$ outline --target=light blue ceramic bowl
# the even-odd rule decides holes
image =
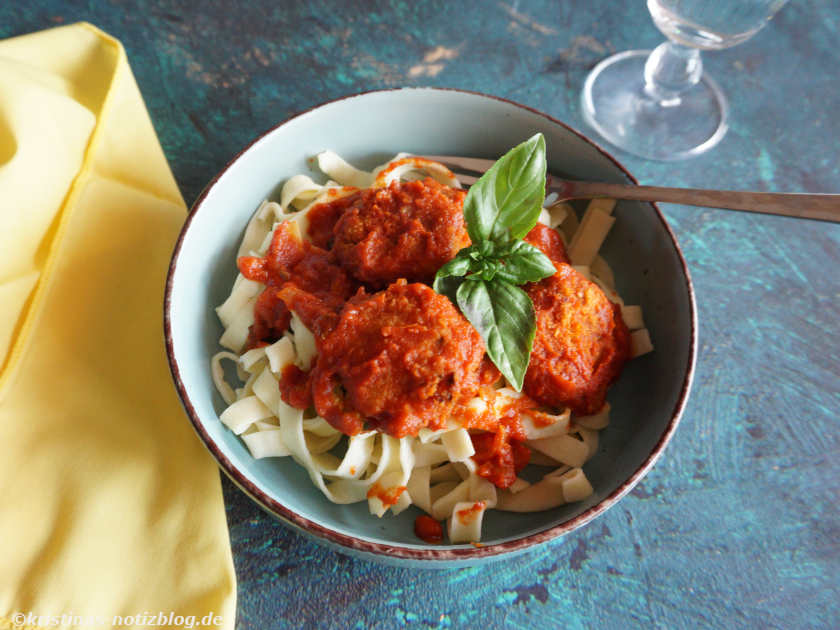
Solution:
[[[370,168],[401,151],[422,154],[446,154],[495,158],[538,131],[545,135],[550,172],[575,178],[625,183],[634,179],[620,164],[586,137],[544,114],[514,103],[483,95],[452,90],[411,88],[367,93],[331,102],[299,115],[270,130],[233,159],[198,198],[177,242],[168,278],[165,308],[165,329],[168,354],[175,384],[197,433],[231,479],[270,514],[338,550],[369,559],[427,567],[443,567],[488,561],[527,549],[582,526],[612,506],[638,482],[657,460],[676,428],[689,393],[696,352],[696,312],[689,273],[674,236],[655,204],[620,201],[615,211],[616,221],[602,252],[614,269],[619,292],[629,304],[640,304],[657,351],[628,363],[609,396],[613,409],[610,426],[602,432],[599,452],[584,468],[596,491],[588,500],[541,513],[517,514],[490,511],[485,518],[482,545],[426,545],[413,534],[414,507],[398,516],[378,519],[369,514],[366,503],[344,506],[332,504],[311,484],[304,470],[288,458],[253,459],[241,441],[218,420],[224,405],[215,391],[208,367],[222,330],[213,309],[226,298],[236,273],[235,254],[247,221],[262,200],[276,195],[282,182],[293,174],[310,172],[307,159],[328,148],[360,167]]]

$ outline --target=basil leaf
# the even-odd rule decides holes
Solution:
[[[463,282],[457,290],[457,304],[467,319],[479,333],[485,342],[487,354],[517,391],[521,391],[529,361],[535,333],[535,314],[532,302],[528,295],[516,286],[497,277],[491,283],[480,279]]]
[[[538,281],[554,274],[557,270],[553,262],[538,248],[524,241],[516,241],[511,247],[509,252],[504,258],[504,266],[497,272],[497,276],[515,285]]]
[[[464,202],[464,212],[468,233],[474,244],[488,239],[498,241],[509,231],[513,238],[522,238],[532,229],[538,219],[545,195],[546,168],[544,136],[537,134],[504,155],[469,189]]]
[[[437,272],[435,278],[436,283],[439,278],[443,278],[449,276],[465,276],[470,270],[471,264],[471,260],[469,256],[469,248],[464,248],[456,254],[456,257],[443,265]]]
[[[441,278],[436,278],[434,284],[434,289],[438,294],[446,296],[453,304],[457,305],[457,293],[461,285],[465,282],[466,278],[464,277],[448,276]]]
[[[455,257],[440,268],[436,274],[433,284],[433,288],[437,293],[448,297],[453,304],[457,304],[456,294],[458,289],[465,278],[463,277],[469,272],[473,262],[469,255],[469,248],[463,248]]]

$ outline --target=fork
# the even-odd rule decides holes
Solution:
[[[557,202],[573,199],[607,198],[646,201],[651,202],[655,201],[769,214],[834,222],[840,222],[840,194],[796,193],[770,193],[766,192],[714,190],[648,186],[567,180],[548,175],[546,189],[547,193],[554,192],[559,196]],[[451,169],[462,184],[470,186],[479,178],[461,171],[468,171],[478,175],[484,173],[494,164],[493,160],[468,157],[440,155],[423,155],[425,159],[436,161]]]

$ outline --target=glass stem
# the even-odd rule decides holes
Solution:
[[[645,92],[662,106],[673,106],[681,104],[680,93],[698,83],[703,72],[702,63],[699,50],[687,47],[671,41],[667,41],[655,49],[649,56],[645,65]]]

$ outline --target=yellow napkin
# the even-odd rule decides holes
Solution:
[[[235,612],[235,581],[218,471],[184,417],[169,376],[162,339],[162,303],[167,264],[186,211],[119,42],[86,23],[0,41],[0,628],[187,627],[191,615],[200,627],[233,628]]]

